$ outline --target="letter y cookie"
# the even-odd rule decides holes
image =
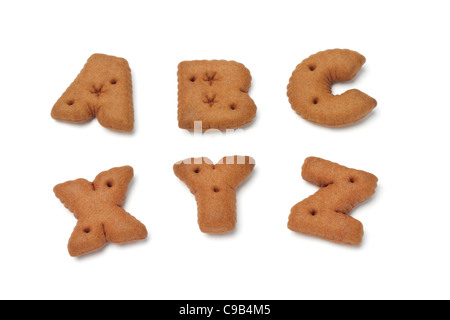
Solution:
[[[253,158],[246,156],[232,156],[230,157],[225,157],[215,165],[207,158],[191,158],[176,163],[173,167],[175,175],[188,186],[192,194],[194,194],[198,205],[198,221],[201,231],[205,233],[224,233],[232,231],[235,227],[236,221],[236,190],[248,177],[252,172],[255,165]]]

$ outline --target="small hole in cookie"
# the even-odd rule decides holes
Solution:
[[[196,79],[194,75],[193,78],[192,76],[189,80],[192,82],[195,82]]]
[[[112,187],[112,183],[111,182],[107,182],[106,184],[108,188],[111,188]]]
[[[318,104],[318,98],[314,98],[313,101],[314,106],[315,105]]]
[[[114,79],[109,82],[113,85],[115,85],[117,82],[117,80]]]
[[[213,190],[216,194],[217,193],[219,192],[219,188],[215,187],[214,186]]]
[[[90,233],[91,229],[90,231],[90,228],[86,228],[82,231],[87,234]]]
[[[234,104],[233,103],[230,107],[231,110],[235,110],[236,109],[236,105]]]
[[[194,171],[196,174],[200,172],[200,169],[198,168],[197,167]]]
[[[316,68],[316,66],[314,65],[310,65],[309,67],[310,71],[314,71]]]
[[[67,102],[67,105],[71,106],[72,104],[73,106],[74,102],[75,101],[71,100]]]
[[[356,181],[352,178],[350,178],[349,181],[350,183],[354,183]]]
[[[317,215],[316,214],[316,210],[313,210],[309,213],[313,216]]]

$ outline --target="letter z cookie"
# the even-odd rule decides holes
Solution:
[[[360,70],[366,60],[364,56],[354,51],[343,49],[335,49],[320,52],[311,56],[298,65],[293,73],[288,86],[287,94],[292,107],[297,113],[305,119],[313,123],[330,127],[341,127],[350,125],[359,121],[369,114],[377,104],[376,100],[364,93],[356,89],[349,90],[340,95],[332,95],[332,83],[352,80]]]
[[[252,172],[255,165],[253,158],[246,156],[232,156],[230,157],[225,157],[215,165],[207,158],[191,158],[176,163],[173,168],[176,176],[186,184],[196,199],[198,208],[198,223],[202,232],[207,233],[224,233],[232,231],[235,227],[237,218],[236,207],[236,190],[248,177]]]
[[[364,171],[348,168],[320,158],[310,157],[305,160],[302,169],[302,178],[315,185],[321,188],[313,195],[294,206],[291,210],[288,224],[288,228],[293,231],[321,238],[338,243],[350,245],[360,245],[363,235],[363,225],[357,220],[348,215],[355,206],[367,200],[374,194],[378,179],[372,174]]]
[[[57,120],[75,123],[81,123],[96,117],[99,123],[103,126],[110,129],[118,131],[129,132],[133,130],[134,118],[131,72],[128,63],[125,59],[101,54],[94,54],[89,59],[80,73],[55,104],[51,112],[51,116]]]
[[[251,76],[249,70],[242,64],[232,61],[215,60],[211,61],[202,60],[204,61],[185,61],[180,63],[178,67],[178,121],[179,127],[184,129],[193,130],[196,123],[201,122],[201,129],[204,131],[210,129],[218,129],[222,130],[239,128],[248,124],[253,120],[256,114],[256,105],[248,94],[249,89],[251,85]]]
[[[129,165],[124,167],[114,168],[99,174],[92,183],[84,179],[79,179],[59,184],[54,187],[54,193],[61,201],[74,215],[78,222],[70,238],[68,246],[69,254],[74,257],[90,253],[100,249],[108,242],[119,244],[145,239],[147,235],[146,227],[122,208],[125,199],[128,186],[133,177],[133,170]]]

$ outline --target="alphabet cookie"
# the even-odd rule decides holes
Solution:
[[[102,126],[116,131],[129,132],[133,130],[134,118],[131,72],[128,63],[125,59],[101,54],[94,54],[89,59],[80,73],[55,104],[50,114],[54,119],[74,123],[81,123],[96,117],[98,121]]]
[[[367,200],[374,194],[378,179],[372,174],[361,170],[351,169],[329,161],[313,157],[305,159],[302,169],[302,177],[307,181],[320,187],[320,189],[313,195],[294,206],[291,210],[288,225],[289,229],[296,232],[321,238],[338,243],[350,245],[360,245],[363,235],[363,225],[357,220],[348,215],[355,206]]]
[[[207,158],[191,158],[176,163],[173,168],[176,176],[186,184],[196,199],[198,207],[198,222],[201,231],[205,233],[224,233],[232,231],[235,227],[236,221],[236,190],[248,177],[251,173],[255,165],[254,159],[247,156],[232,156],[223,158],[215,165]]]
[[[249,70],[242,64],[232,61],[217,60],[209,61],[204,60],[202,61],[187,61],[181,62],[178,66],[178,123],[180,128],[190,130],[194,130],[195,123],[201,123],[202,132],[209,129],[218,129],[222,130],[239,128],[248,124],[253,120],[256,114],[256,105],[248,94],[249,89],[251,85],[251,76]]]
[[[369,114],[377,105],[377,101],[364,93],[356,89],[349,90],[341,95],[333,95],[331,88],[333,83],[352,80],[360,70],[365,61],[365,57],[354,51],[343,49],[335,49],[320,52],[311,56],[298,65],[293,73],[288,86],[287,94],[292,108],[301,116],[305,119],[313,123],[330,127],[341,127],[350,125],[359,121]]]
[[[84,179],[79,179],[56,185],[54,191],[56,196],[74,215],[78,222],[70,238],[68,246],[69,254],[75,257],[90,253],[100,249],[108,242],[119,244],[145,239],[147,235],[146,227],[122,208],[125,199],[128,186],[133,177],[133,169],[129,165],[124,167],[114,168],[99,174],[92,183]]]

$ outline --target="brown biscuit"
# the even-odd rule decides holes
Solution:
[[[145,239],[147,235],[146,227],[122,208],[125,199],[128,186],[133,177],[133,168],[129,166],[114,168],[99,174],[92,183],[84,179],[79,179],[56,185],[54,189],[55,194],[68,209],[73,213],[78,222],[69,241],[68,248],[70,256],[78,256],[90,253],[100,249],[108,242],[119,244]]]
[[[359,121],[369,114],[377,104],[376,100],[364,93],[356,89],[349,90],[340,95],[332,95],[332,83],[348,81],[352,80],[360,70],[365,61],[365,57],[354,51],[343,49],[335,49],[320,52],[311,56],[298,65],[293,73],[288,86],[287,94],[292,107],[297,113],[305,119],[313,123],[330,127],[341,127],[350,125]]]
[[[185,61],[180,63],[178,67],[178,119],[179,127],[185,129],[194,130],[194,122],[201,122],[202,127],[202,131],[210,129],[218,129],[222,130],[239,128],[248,124],[253,120],[256,114],[256,105],[248,94],[249,89],[251,85],[251,76],[249,70],[242,64],[232,61],[215,60],[211,61],[202,60],[204,61]]]
[[[128,63],[125,59],[101,54],[93,54],[89,59],[80,73],[55,104],[50,114],[54,119],[74,123],[78,123],[86,121],[96,117],[101,125],[107,128],[118,131],[129,132],[133,130],[134,118],[131,72]]]
[[[191,158],[176,163],[173,168],[176,176],[184,182],[195,196],[198,207],[198,222],[201,231],[205,233],[224,233],[232,231],[235,227],[236,221],[236,191],[240,184],[246,180],[251,173],[255,165],[253,158],[246,156],[232,156],[230,157],[225,157],[215,165],[207,158]]]
[[[293,231],[321,238],[338,243],[352,245],[360,245],[363,235],[363,225],[357,220],[348,215],[355,206],[367,200],[374,194],[378,179],[374,175],[361,170],[351,169],[329,161],[313,157],[305,159],[302,169],[302,177],[307,181],[320,187],[320,189],[313,195],[294,206],[291,210],[288,224],[288,228]]]

